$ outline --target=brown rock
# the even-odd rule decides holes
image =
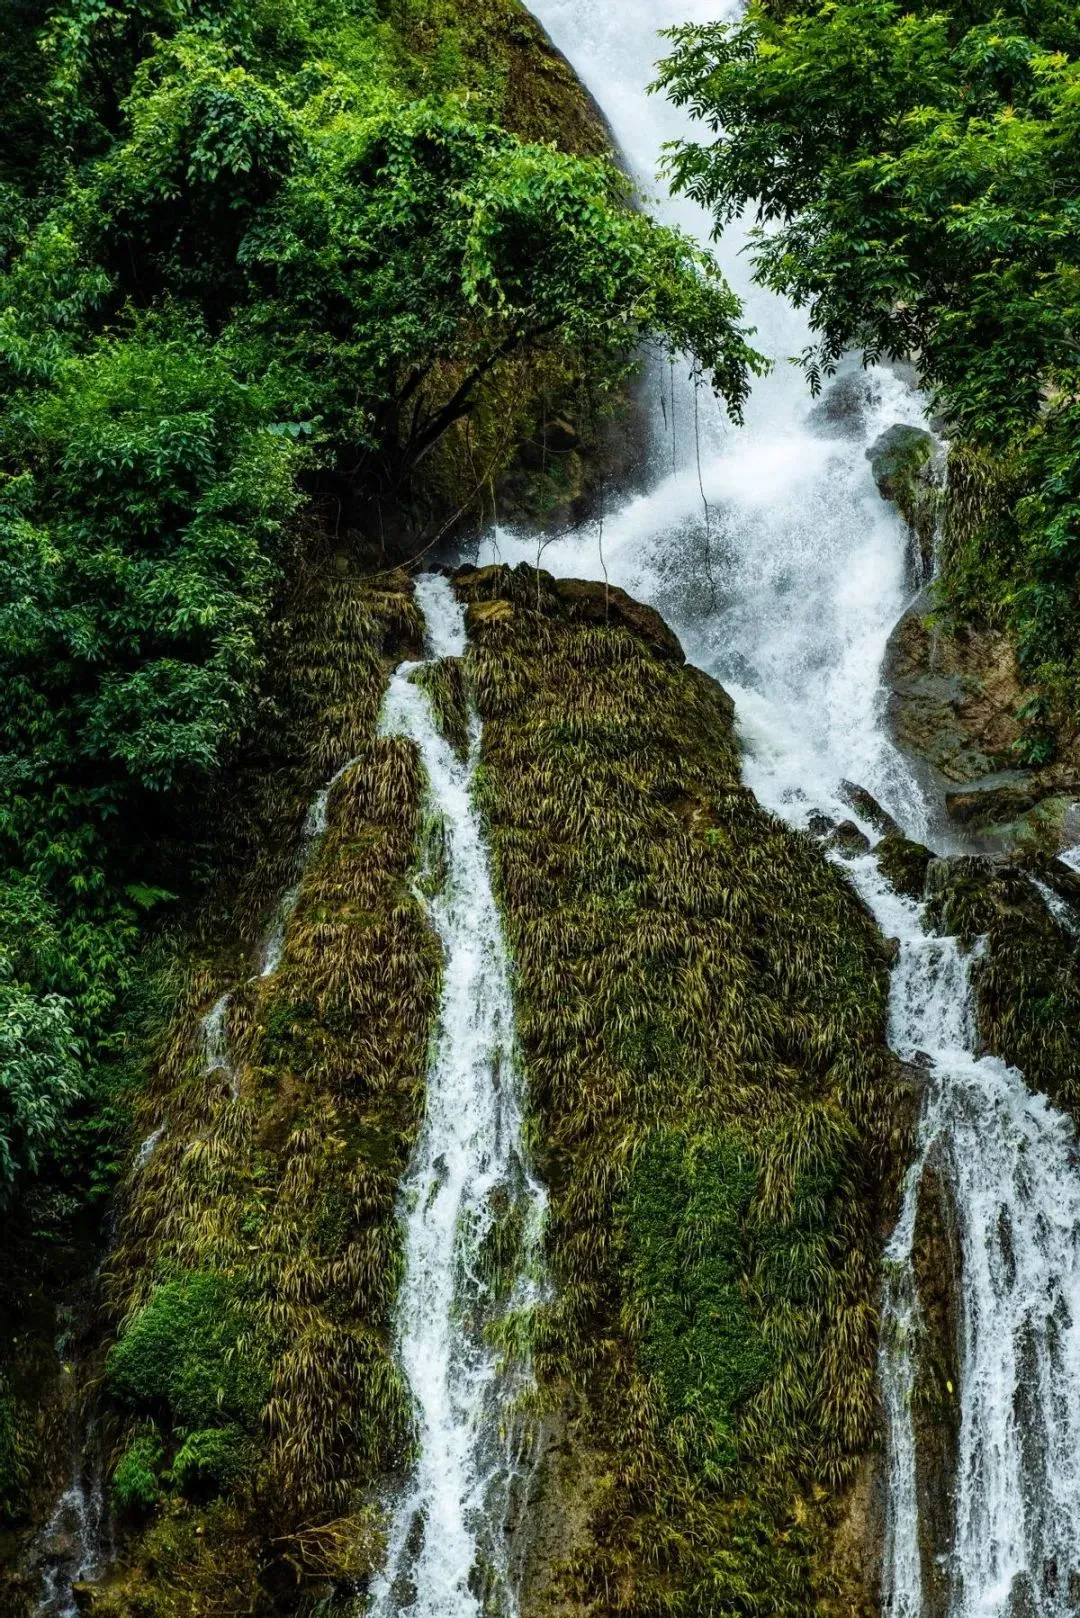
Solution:
[[[1015,768],[1025,727],[1017,716],[1031,693],[1021,682],[1012,645],[1006,636],[993,630],[949,630],[933,621],[925,602],[917,603],[896,627],[887,649],[884,673],[890,692],[888,711],[891,730],[900,748],[927,765],[949,815],[986,849],[1007,849],[1024,846],[1055,852],[1076,840],[1071,828],[1073,803],[1080,780],[1080,737],[1059,732],[1060,754],[1055,762],[1040,769],[1022,770]]]

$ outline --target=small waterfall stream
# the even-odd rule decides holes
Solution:
[[[517,1607],[508,1527],[529,1454],[515,1431],[513,1403],[524,1376],[503,1369],[490,1339],[492,1325],[536,1301],[538,1283],[532,1278],[545,1208],[545,1193],[528,1171],[523,1152],[523,1122],[509,965],[478,808],[472,798],[481,732],[474,717],[468,758],[461,760],[440,731],[429,697],[412,679],[421,665],[405,664],[393,676],[381,713],[380,734],[407,737],[417,746],[428,779],[427,805],[439,869],[428,873],[420,888],[444,955],[441,1002],[428,1072],[425,1118],[404,1189],[405,1267],[397,1318],[398,1355],[415,1399],[418,1455],[415,1471],[397,1504],[391,1526],[386,1570],[376,1584],[370,1611],[379,1618],[408,1614],[416,1618],[511,1618]],[[445,579],[431,574],[417,581],[432,659],[460,656],[465,650],[464,614]],[[490,1268],[498,1226],[519,1232],[516,1272],[500,1282]]]

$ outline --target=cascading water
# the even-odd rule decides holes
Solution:
[[[809,336],[803,316],[750,283],[741,230],[732,229],[717,250],[730,281],[744,297],[757,346],[778,360],[774,372],[755,388],[742,430],[732,430],[691,387],[664,387],[654,417],[654,487],[606,514],[601,532],[544,543],[543,565],[556,573],[607,578],[664,611],[694,661],[721,679],[734,698],[746,749],[744,776],[761,801],[798,826],[817,813],[851,818],[844,780],[865,785],[914,839],[931,840],[933,817],[921,789],[887,735],[881,671],[887,638],[914,595],[907,535],[873,485],[865,451],[882,430],[899,421],[922,425],[923,401],[900,375],[852,365],[830,407],[814,403],[787,356],[802,351]],[[1071,1125],[1001,1062],[976,1058],[969,965],[955,940],[933,936],[920,907],[893,894],[870,856],[845,862],[886,935],[900,940],[891,1001],[891,1040],[899,1055],[927,1065],[926,1093],[916,1155],[887,1257],[881,1366],[889,1433],[890,1494],[884,1594],[891,1618],[919,1618],[924,1609],[916,1457],[911,1413],[920,1325],[912,1255],[919,1185],[928,1162],[945,1179],[954,1208],[960,1254],[961,1412],[949,1602],[950,1618],[1060,1617],[1080,1600],[1080,1177]],[[730,0],[534,0],[533,9],[596,96],[634,170],[649,182],[664,142],[691,133],[681,113],[645,90],[664,47],[660,28],[737,14]],[[499,529],[485,547],[485,560],[537,561],[535,541]],[[662,215],[707,240],[712,222],[684,198],[661,202]]]
[[[105,1503],[104,1470],[98,1434],[92,1417],[78,1426],[72,1447],[73,1467],[71,1478],[41,1533],[36,1550],[42,1562],[41,1583],[36,1612],[42,1618],[78,1618],[81,1611],[75,1592],[77,1585],[97,1579],[107,1555],[106,1543],[108,1516]]]
[[[439,868],[420,885],[444,955],[441,1005],[428,1073],[425,1117],[404,1191],[405,1268],[397,1319],[399,1358],[415,1400],[418,1448],[416,1469],[397,1506],[390,1529],[387,1566],[374,1591],[371,1611],[380,1618],[408,1614],[413,1618],[507,1618],[517,1610],[507,1531],[514,1494],[528,1460],[514,1434],[513,1404],[523,1379],[502,1367],[490,1339],[492,1326],[535,1301],[534,1264],[546,1199],[526,1166],[509,968],[478,809],[472,800],[480,730],[474,719],[468,758],[462,761],[441,733],[427,695],[412,679],[420,665],[405,664],[391,681],[381,716],[381,735],[407,737],[417,746],[427,777],[427,811],[434,824]],[[417,584],[432,658],[460,656],[465,648],[463,613],[445,579],[427,575]],[[501,1288],[489,1268],[498,1227],[520,1230],[518,1273]]]

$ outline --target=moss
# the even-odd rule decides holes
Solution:
[[[188,1614],[175,1591],[197,1592],[208,1610],[270,1611],[279,1579],[291,1604],[327,1596],[336,1577],[360,1577],[378,1548],[376,1525],[358,1516],[362,1494],[409,1458],[412,1442],[411,1404],[391,1354],[390,1319],[402,1261],[396,1197],[419,1122],[430,1025],[437,999],[440,956],[412,889],[420,856],[422,777],[413,748],[375,735],[389,668],[418,649],[420,622],[405,576],[318,575],[292,604],[278,669],[290,730],[304,746],[292,773],[272,775],[243,805],[278,832],[259,835],[257,859],[238,852],[201,924],[208,940],[239,931],[239,944],[191,974],[190,990],[138,1107],[137,1134],[168,1118],[157,1152],[125,1187],[107,1297],[121,1331],[108,1360],[108,1385],[133,1415],[156,1412],[163,1425],[162,1508],[148,1528],[132,1527],[122,1562],[102,1595],[126,1613]],[[249,982],[249,962],[277,891],[296,878],[295,853],[314,791],[351,759],[328,803],[328,831],[305,874],[276,975]],[[207,1072],[200,1019],[229,984],[235,985],[227,1017],[230,1071]],[[187,1330],[213,1301],[215,1319],[201,1331]],[[177,1350],[190,1336],[197,1339],[193,1361]],[[217,1491],[228,1495],[228,1509],[204,1504]]]
[[[682,664],[682,652],[657,616],[598,586],[558,583],[530,568],[459,574],[472,641],[469,658],[484,727],[481,791],[517,974],[520,1034],[532,1093],[531,1139],[552,1194],[547,1256],[557,1295],[536,1324],[534,1361],[548,1400],[563,1409],[569,1444],[597,1484],[589,1513],[544,1585],[544,1601],[577,1613],[811,1612],[828,1583],[830,1525],[875,1433],[877,1240],[898,1090],[883,1038],[888,979],[880,939],[852,891],[812,844],[764,813],[741,784],[730,700],[711,680]]]
[[[417,93],[428,93],[433,89],[470,90],[487,98],[494,121],[527,141],[554,142],[566,151],[586,157],[608,152],[612,143],[603,116],[573,71],[520,0],[403,0],[393,17],[412,63],[412,83]]]
[[[661,1389],[668,1423],[681,1430],[682,1447],[702,1476],[716,1475],[737,1460],[733,1437],[735,1414],[762,1385],[773,1366],[773,1355],[740,1285],[746,1265],[744,1226],[756,1183],[755,1170],[740,1141],[722,1137],[707,1142],[699,1153],[677,1135],[660,1133],[649,1140],[632,1175],[626,1212],[632,1304],[643,1320],[639,1361]]]
[[[142,1412],[164,1411],[177,1426],[204,1426],[217,1418],[235,1418],[249,1428],[256,1424],[268,1392],[268,1350],[247,1305],[226,1277],[205,1272],[189,1274],[156,1287],[146,1304],[126,1326],[110,1353],[106,1365],[107,1386],[114,1397]]]

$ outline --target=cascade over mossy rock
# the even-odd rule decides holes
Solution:
[[[927,870],[934,856],[929,849],[897,832],[886,835],[875,847],[875,856],[882,872],[898,892],[913,899],[921,900],[925,893]]]
[[[954,856],[931,860],[925,881],[932,924],[979,949],[971,970],[979,1034],[986,1050],[1020,1069],[1031,1088],[1042,1091],[1080,1123],[1080,877],[1061,861],[1040,854],[1019,852],[1011,856]],[[1058,914],[1051,908],[1043,889],[1057,902]]]
[[[962,1270],[955,1208],[947,1177],[930,1161],[924,1166],[919,1186],[913,1249],[913,1265],[920,1320],[918,1338],[912,1349],[916,1360],[911,1412],[915,1439],[920,1532],[919,1544],[925,1618],[948,1618],[951,1589],[950,1552],[954,1541],[957,1457],[959,1452]]]

